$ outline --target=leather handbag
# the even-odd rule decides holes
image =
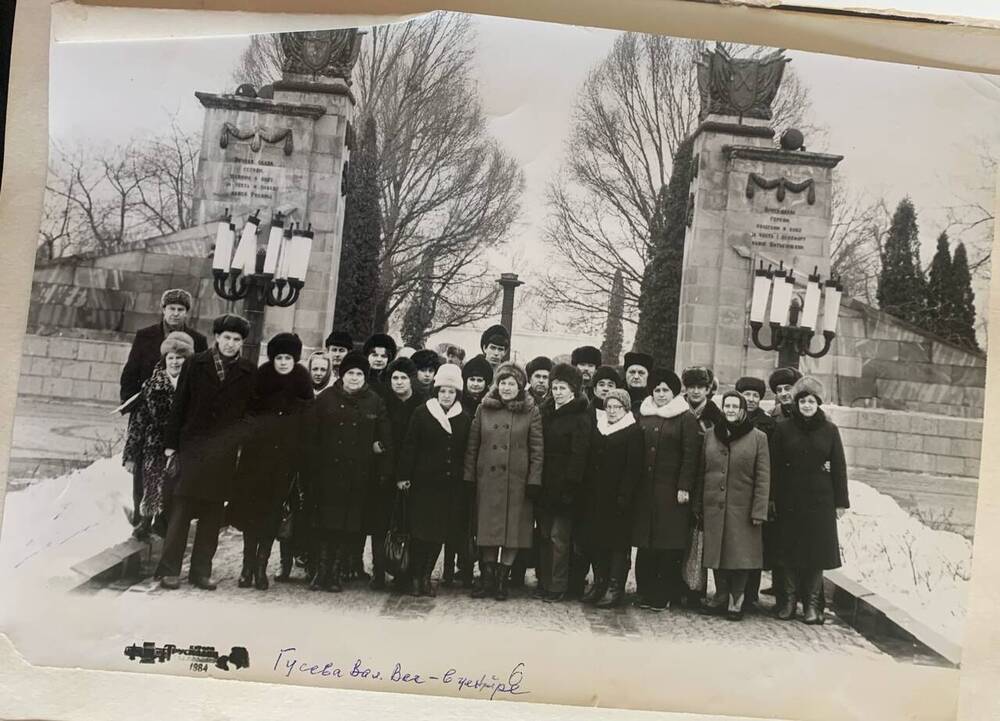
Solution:
[[[389,528],[384,539],[384,552],[386,571],[395,577],[404,575],[408,572],[410,563],[410,549],[411,541],[406,514],[406,507],[407,499],[405,491],[400,490],[396,492]]]

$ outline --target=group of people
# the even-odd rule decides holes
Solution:
[[[823,570],[840,567],[837,518],[849,504],[844,454],[838,429],[822,412],[823,385],[791,368],[779,368],[767,379],[743,377],[715,403],[719,382],[708,367],[687,367],[679,377],[642,352],[626,353],[622,367],[606,366],[597,347],[580,347],[564,363],[540,356],[523,367],[509,361],[510,333],[498,324],[482,334],[479,354],[466,361],[463,348],[403,349],[387,334],[374,334],[356,349],[354,338],[334,329],[323,348],[302,360],[303,343],[294,333],[279,333],[267,342],[267,361],[259,367],[240,350],[251,329],[245,319],[229,313],[214,319],[212,345],[185,324],[192,298],[176,288],[163,294],[163,322],[139,332],[122,376],[122,398],[131,414],[124,461],[134,474],[135,535],[162,534],[165,544],[157,572],[162,588],[177,588],[191,519],[198,518],[188,580],[198,588],[213,589],[212,563],[223,524],[242,530],[244,546],[238,586],[267,589],[271,547],[280,540],[280,581],[288,581],[296,565],[304,565],[311,589],[337,592],[352,579],[367,578],[376,591],[390,586],[383,540],[390,529],[408,531],[411,541],[409,566],[390,583],[414,595],[435,596],[432,573],[444,549],[443,585],[462,584],[476,598],[507,599],[511,585],[523,585],[526,566],[536,567],[535,597],[551,603],[575,598],[604,609],[621,606],[634,557],[637,605],[656,611],[683,604],[736,620],[758,606],[761,569],[771,570],[778,619],[794,619],[800,600],[805,623],[823,623]],[[691,582],[691,562],[713,573],[716,594],[707,599],[704,580]],[[372,574],[365,572],[361,551],[371,537]],[[776,398],[773,413],[761,408],[768,386]]]

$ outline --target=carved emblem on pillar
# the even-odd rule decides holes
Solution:
[[[815,202],[815,185],[812,178],[797,182],[782,177],[771,179],[767,179],[755,173],[750,173],[747,180],[746,193],[747,198],[753,198],[755,194],[755,187],[764,190],[776,190],[776,198],[778,202],[783,202],[787,191],[797,194],[807,190],[807,203],[812,206]]]
[[[280,43],[285,56],[282,66],[283,75],[293,74],[342,79],[350,86],[352,72],[360,52],[363,33],[355,28],[344,29],[287,33],[280,33]]]
[[[722,46],[717,44],[713,51],[703,51],[702,58],[697,61],[697,77],[701,102],[700,119],[704,120],[710,114],[714,114],[770,120],[772,116],[771,106],[780,86],[785,65],[791,59],[785,57],[783,48],[761,58],[735,58]]]

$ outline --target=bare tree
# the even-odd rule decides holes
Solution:
[[[474,37],[471,19],[461,14],[436,13],[409,23],[374,27],[366,35],[355,73],[359,118],[370,114],[376,119],[383,241],[374,327],[383,329],[415,300],[425,276],[420,270],[425,253],[434,258],[431,297],[437,298],[431,330],[474,322],[492,313],[497,289],[478,284],[479,273],[473,272],[487,251],[502,242],[519,214],[524,178],[514,159],[489,136],[476,85],[473,80]],[[280,73],[281,50],[275,36],[253,38],[235,72],[237,82],[271,83]]]
[[[947,208],[948,222],[946,229],[949,235],[962,240],[972,252],[970,260],[970,270],[974,276],[984,280],[989,280],[991,276],[991,258],[995,212],[992,202],[995,192],[995,185],[1000,159],[991,143],[985,140],[980,143],[984,149],[979,156],[983,185]]]
[[[168,131],[138,148],[137,168],[143,180],[137,187],[139,200],[137,211],[147,224],[159,234],[166,234],[192,226],[193,193],[197,177],[197,169],[201,142],[199,136],[185,131],[179,127],[175,118],[171,118]]]
[[[677,146],[697,128],[700,103],[695,62],[707,47],[706,42],[626,32],[618,38],[608,56],[593,69],[581,89],[573,113],[572,130],[566,146],[566,162],[548,189],[549,220],[545,234],[551,253],[552,269],[545,281],[547,298],[575,311],[573,325],[593,331],[586,318],[605,313],[615,271],[620,269],[624,277],[625,321],[636,323],[640,286],[649,257],[657,193],[669,179]],[[810,96],[789,67],[773,107],[776,130],[793,124],[816,138],[822,131],[806,122]],[[754,47],[726,46],[734,55],[753,56],[768,50]]]
[[[890,225],[891,213],[883,198],[871,200],[858,193],[851,193],[836,181],[833,186],[831,236],[830,240],[831,272],[843,282],[846,294],[872,305],[877,305],[876,294],[880,270],[883,241]]]

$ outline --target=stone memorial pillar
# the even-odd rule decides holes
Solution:
[[[352,123],[356,101],[351,89],[351,74],[360,50],[362,33],[354,29],[279,34],[284,58],[281,80],[259,90],[245,84],[232,94],[195,93],[205,108],[204,130],[194,201],[195,223],[206,223],[220,219],[228,208],[239,231],[248,216],[259,210],[261,244],[266,239],[272,214],[280,210],[288,221],[312,227],[314,235],[306,283],[296,304],[289,308],[268,308],[263,340],[279,330],[295,330],[306,346],[318,347],[332,326],[341,248],[344,211],[344,180],[354,136]]]
[[[732,385],[741,374],[765,377],[777,366],[777,352],[761,352],[750,343],[749,312],[754,269],[762,259],[766,265],[791,267],[803,283],[815,267],[824,279],[829,278],[832,172],[843,156],[806,152],[798,131],[786,131],[780,147],[775,141],[771,121],[771,105],[779,87],[785,64],[789,61],[780,50],[760,59],[734,59],[723,48],[705,52],[698,69],[702,119],[695,138],[681,287],[676,371],[692,365],[709,365],[724,385]]]

